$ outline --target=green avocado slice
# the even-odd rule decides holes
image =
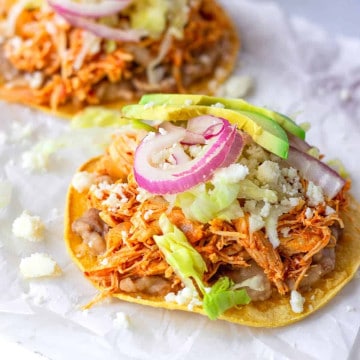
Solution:
[[[203,115],[211,115],[223,118],[249,134],[255,142],[264,148],[282,158],[287,158],[289,147],[288,139],[286,133],[278,123],[260,114],[253,113],[246,111],[238,111],[211,106],[204,106],[200,105],[194,106],[186,106],[182,107],[170,105],[165,106],[159,105],[152,106],[136,104],[123,107],[122,112],[125,117],[144,120],[161,121],[182,121]]]
[[[200,105],[211,106],[217,104],[221,104],[227,109],[239,111],[247,111],[265,116],[276,122],[284,128],[288,132],[304,140],[305,138],[305,131],[290,118],[280,113],[264,108],[253,105],[242,99],[228,98],[215,97],[203,95],[181,94],[146,94],[140,99],[139,103],[143,105],[147,104],[160,105],[179,105],[183,106],[194,105]]]

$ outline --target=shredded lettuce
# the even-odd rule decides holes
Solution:
[[[239,205],[236,205],[237,201],[236,201],[240,188],[240,183],[229,183],[224,180],[213,183],[201,184],[185,192],[178,194],[176,200],[176,204],[180,206],[186,216],[190,219],[206,223],[212,219],[222,216],[230,220],[239,217],[238,215],[242,213]]]
[[[88,107],[81,112],[74,116],[73,120],[71,122],[71,128],[84,128],[99,127],[122,126],[129,126],[135,129],[142,129],[148,131],[153,131],[154,129],[149,125],[139,120],[125,118],[121,116],[121,112],[116,110],[109,109],[102,107],[92,106],[94,107]]]
[[[320,153],[319,149],[315,147],[311,147],[307,152],[309,155],[317,159],[320,159]]]
[[[170,30],[172,35],[179,39],[182,39],[184,34],[184,28],[188,20],[189,16],[189,7],[186,0],[172,0],[172,4],[169,13]]]
[[[109,53],[107,54],[114,52],[117,48],[117,44],[115,40],[109,40],[109,39],[105,41],[105,49],[106,53]]]
[[[190,289],[195,290],[194,286],[191,279],[193,279],[204,297],[203,302],[203,308],[208,317],[213,320],[220,316],[226,310],[234,306],[248,304],[251,300],[245,289],[233,290],[233,283],[229,278],[225,277],[218,280],[210,289],[206,287],[202,280],[204,273],[207,269],[206,264],[202,257],[193,247],[188,241],[184,233],[171,223],[165,214],[162,214],[159,219],[159,224],[163,234],[153,237],[159,248],[165,256],[167,263],[171,266],[181,279],[186,287]]]
[[[272,203],[276,203],[278,199],[276,193],[272,190],[260,188],[250,180],[246,179],[238,181],[237,183],[229,182],[224,177],[221,181],[211,182],[205,184],[201,184],[185,192],[177,194],[175,204],[181,208],[187,218],[205,223],[209,222],[211,219],[218,218],[229,221],[243,216],[243,212],[236,198],[241,198],[258,201],[263,200]]]
[[[27,1],[26,2],[25,9],[27,10],[31,10],[35,9],[40,8],[44,5],[44,0],[29,0]]]
[[[250,200],[255,200],[259,201],[263,200],[268,202],[271,203],[276,203],[278,200],[276,192],[268,189],[263,189],[259,187],[249,179],[244,179],[239,182],[240,190],[238,194],[238,197]]]
[[[194,279],[199,288],[204,292],[204,285],[202,281],[203,274],[207,269],[206,264],[202,257],[192,246],[188,241],[184,233],[174,225],[170,221],[166,215],[162,214],[159,219],[159,225],[164,235],[153,236],[154,240],[164,255],[167,262],[174,270],[188,288],[195,288],[190,278]]]
[[[129,12],[131,27],[135,29],[143,29],[147,31],[153,37],[157,37],[161,35],[164,31],[166,27],[167,23],[167,16],[170,3],[168,0],[139,0],[134,3]]]
[[[237,305],[244,305],[248,304],[251,300],[247,293],[245,289],[235,290],[232,289],[234,283],[227,277],[222,277],[212,286],[209,292],[204,295],[203,304],[203,308],[206,313],[211,320],[215,320],[223,313],[227,310]]]
[[[300,123],[299,126],[306,132],[308,132],[310,130],[311,126],[312,125],[308,122],[302,122],[304,123]]]

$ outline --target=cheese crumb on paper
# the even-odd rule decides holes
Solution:
[[[117,312],[115,315],[115,319],[113,320],[113,324],[115,328],[120,329],[128,329],[130,326],[130,321],[128,315],[123,312]]]
[[[21,274],[26,278],[30,279],[33,278],[48,277],[57,276],[61,275],[61,270],[56,261],[51,258],[48,254],[42,253],[34,253],[28,257],[22,259],[19,266]]]
[[[44,238],[44,233],[45,227],[41,220],[39,216],[32,216],[28,211],[24,211],[19,217],[15,219],[12,225],[12,231],[15,236],[21,238],[25,239],[29,241],[36,242],[42,241]]]
[[[220,89],[217,94],[219,96],[226,97],[241,98],[247,96],[253,90],[254,86],[254,81],[253,77],[246,75],[234,75],[230,77]]]
[[[81,193],[87,190],[94,184],[96,176],[94,173],[92,173],[85,171],[78,171],[73,177],[72,181],[72,185],[75,189],[77,192]]]

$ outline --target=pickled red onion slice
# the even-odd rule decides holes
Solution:
[[[80,3],[69,0],[48,0],[49,4],[55,12],[64,18],[71,25],[85,30],[90,32],[101,38],[123,42],[138,42],[143,37],[147,35],[146,31],[134,29],[122,29],[108,26],[104,24],[91,20],[115,14],[116,14],[128,6],[129,6],[132,0],[108,0],[95,3]]]
[[[227,120],[211,116],[203,116],[192,119],[191,122],[200,121],[199,127],[204,134],[210,127],[215,125],[222,130],[217,134],[208,139],[204,145],[199,144],[202,148],[198,155],[193,158],[189,156],[189,161],[184,161],[184,156],[180,162],[173,163],[166,158],[171,159],[176,158],[178,153],[171,150],[181,145],[182,141],[186,136],[187,129],[175,126],[166,126],[167,130],[146,136],[138,147],[135,153],[134,164],[134,172],[135,178],[139,186],[152,193],[157,194],[173,194],[183,192],[200,183],[205,182],[211,178],[215,170],[221,167],[227,166],[236,161],[240,155],[243,148],[243,141],[242,137],[235,127],[230,124]]]
[[[107,0],[94,3],[85,3],[77,2],[70,0],[48,0],[49,5],[59,14],[65,14],[85,17],[98,18],[112,15],[117,13],[127,7],[133,0]]]
[[[311,181],[318,186],[322,188],[324,193],[327,197],[331,199],[335,197],[343,187],[347,181],[340,176],[337,172],[321,161],[314,157],[290,145],[288,157],[286,161],[288,164],[298,170],[305,179]]]
[[[87,18],[74,15],[64,14],[59,13],[67,22],[73,26],[86,30],[92,33],[101,38],[123,42],[135,42],[139,41],[143,37],[147,35],[146,31],[138,30],[134,29],[124,30],[119,28],[115,28],[99,23]]]

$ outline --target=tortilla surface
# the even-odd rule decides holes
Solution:
[[[342,288],[353,278],[360,264],[360,228],[355,221],[360,218],[360,205],[351,195],[347,211],[341,214],[344,222],[344,228],[343,233],[336,247],[336,265],[334,270],[319,280],[313,290],[301,294],[305,299],[303,312],[298,314],[292,311],[289,300],[290,295],[282,296],[276,293],[269,300],[254,302],[247,305],[231,309],[218,318],[231,322],[254,327],[276,327],[288,325],[304,318],[315,312],[326,304],[339,293]],[[88,208],[87,198],[70,186],[68,193],[65,214],[65,230],[64,237],[69,254],[82,272],[86,272],[87,268],[93,266],[94,261],[92,256],[88,253],[78,256],[77,251],[83,240],[71,230],[71,224],[85,212]],[[186,305],[179,305],[175,303],[166,302],[163,297],[157,297],[134,293],[130,295],[125,293],[117,293],[113,296],[125,301],[172,310],[181,310],[205,315],[204,311],[199,306],[190,311]],[[94,171],[99,158],[93,158],[80,167],[78,171]],[[105,289],[97,288],[101,291]]]
[[[211,76],[204,77],[184,89],[186,93],[195,94],[199,94],[214,95],[219,86],[230,76],[234,69],[237,60],[240,47],[240,38],[234,22],[220,5],[214,0],[208,0],[211,4],[211,9],[220,23],[226,22],[228,26],[224,35],[226,44],[222,44],[222,55]],[[34,95],[29,87],[7,87],[6,82],[0,84],[0,100],[17,103],[29,106],[51,114],[70,119],[75,114],[85,107],[78,107],[72,104],[66,104],[54,109],[47,105],[40,105],[36,103]],[[94,104],[89,105],[105,106],[109,108],[120,108],[127,104],[137,102],[143,94],[139,94],[130,100],[120,99],[113,102]],[[161,92],[160,88],[157,92]]]

